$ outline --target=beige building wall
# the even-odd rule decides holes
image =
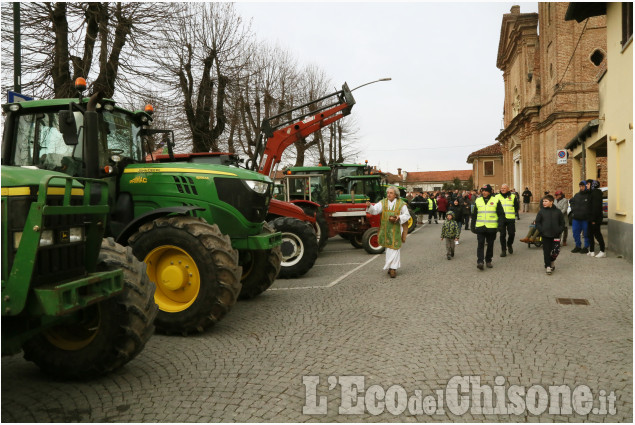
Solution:
[[[496,192],[504,182],[504,170],[503,161],[501,156],[494,156],[490,157],[484,156],[473,159],[473,182],[476,190],[486,184],[490,184]],[[493,161],[494,174],[490,176],[485,176],[485,167],[484,162]]]
[[[607,3],[607,46],[608,70],[600,89],[600,96],[602,100],[600,115],[606,119],[600,121],[599,133],[607,136],[609,199],[608,211],[609,225],[609,250],[616,251],[632,261],[633,257],[633,239],[632,235],[633,219],[633,53],[633,37],[625,46],[621,45],[622,3]]]

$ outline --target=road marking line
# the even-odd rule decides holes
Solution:
[[[314,267],[327,266],[331,266],[348,265],[355,265],[364,264],[362,263],[341,263],[337,264],[320,264],[312,266]]]
[[[355,249],[348,249],[346,250],[332,250],[324,251],[325,255],[326,253],[343,252],[354,252],[357,250]]]
[[[380,256],[381,255],[373,255],[369,260],[361,264],[357,267],[334,281],[325,286],[314,286],[300,287],[278,288],[269,288],[268,291],[285,290],[309,289],[320,289],[329,288],[334,286],[347,277],[364,266],[368,264]],[[358,263],[352,263],[355,264],[360,264]]]
[[[309,289],[322,289],[326,287],[324,286],[310,286],[306,287],[298,287],[278,288],[270,288],[266,291],[288,290]]]
[[[333,286],[337,284],[342,280],[349,276],[351,274],[368,264],[380,256],[378,255],[373,255],[372,258],[347,273],[336,280],[332,282],[326,286],[328,288]]]

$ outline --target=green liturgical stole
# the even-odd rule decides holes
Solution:
[[[387,199],[382,199],[382,209],[381,222],[378,237],[379,244],[384,247],[396,250],[400,249],[402,244],[401,231],[401,225],[399,221],[392,223],[389,221],[389,217],[394,216],[399,216],[402,206],[406,204],[402,199],[398,199],[395,203],[394,209],[389,209]]]

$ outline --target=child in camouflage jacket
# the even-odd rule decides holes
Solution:
[[[460,237],[461,227],[454,219],[454,215],[452,211],[448,211],[446,215],[446,220],[443,224],[441,231],[441,240],[446,239],[446,251],[447,259],[450,260],[454,257],[455,245],[456,247],[455,241],[458,241]]]

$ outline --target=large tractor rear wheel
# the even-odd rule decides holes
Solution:
[[[200,218],[181,216],[163,217],[141,226],[138,232],[129,239],[135,255],[146,263],[149,278],[156,283],[155,300],[159,307],[156,323],[158,331],[170,334],[176,333],[184,335],[196,332],[202,332],[223,318],[236,302],[241,286],[240,281],[241,269],[238,263],[238,252],[231,247],[230,238],[221,233],[217,225],[211,225]]]
[[[318,254],[318,244],[315,232],[310,224],[294,218],[284,217],[279,217],[269,223],[276,231],[282,233],[282,242],[281,247],[282,259],[280,271],[278,275],[279,278],[295,278],[303,275],[313,267]]]
[[[116,296],[83,309],[79,314],[80,320],[50,328],[25,343],[23,347],[25,359],[34,362],[46,373],[57,378],[66,379],[87,379],[102,375],[121,367],[140,353],[154,332],[153,322],[157,313],[157,307],[154,301],[155,285],[149,279],[145,271],[145,265],[134,257],[132,250],[116,243],[112,238],[103,240],[99,258],[98,271],[123,270],[124,278],[124,291]]]
[[[385,247],[379,245],[378,234],[379,228],[375,227],[367,229],[364,233],[362,238],[363,244],[364,249],[370,254],[380,254],[385,251]]]
[[[239,296],[240,299],[252,299],[268,289],[273,283],[279,273],[281,267],[282,257],[280,246],[277,246],[270,250],[262,250],[240,251],[240,264],[242,267],[242,289]],[[266,223],[263,223],[263,232],[275,233],[272,227]]]

